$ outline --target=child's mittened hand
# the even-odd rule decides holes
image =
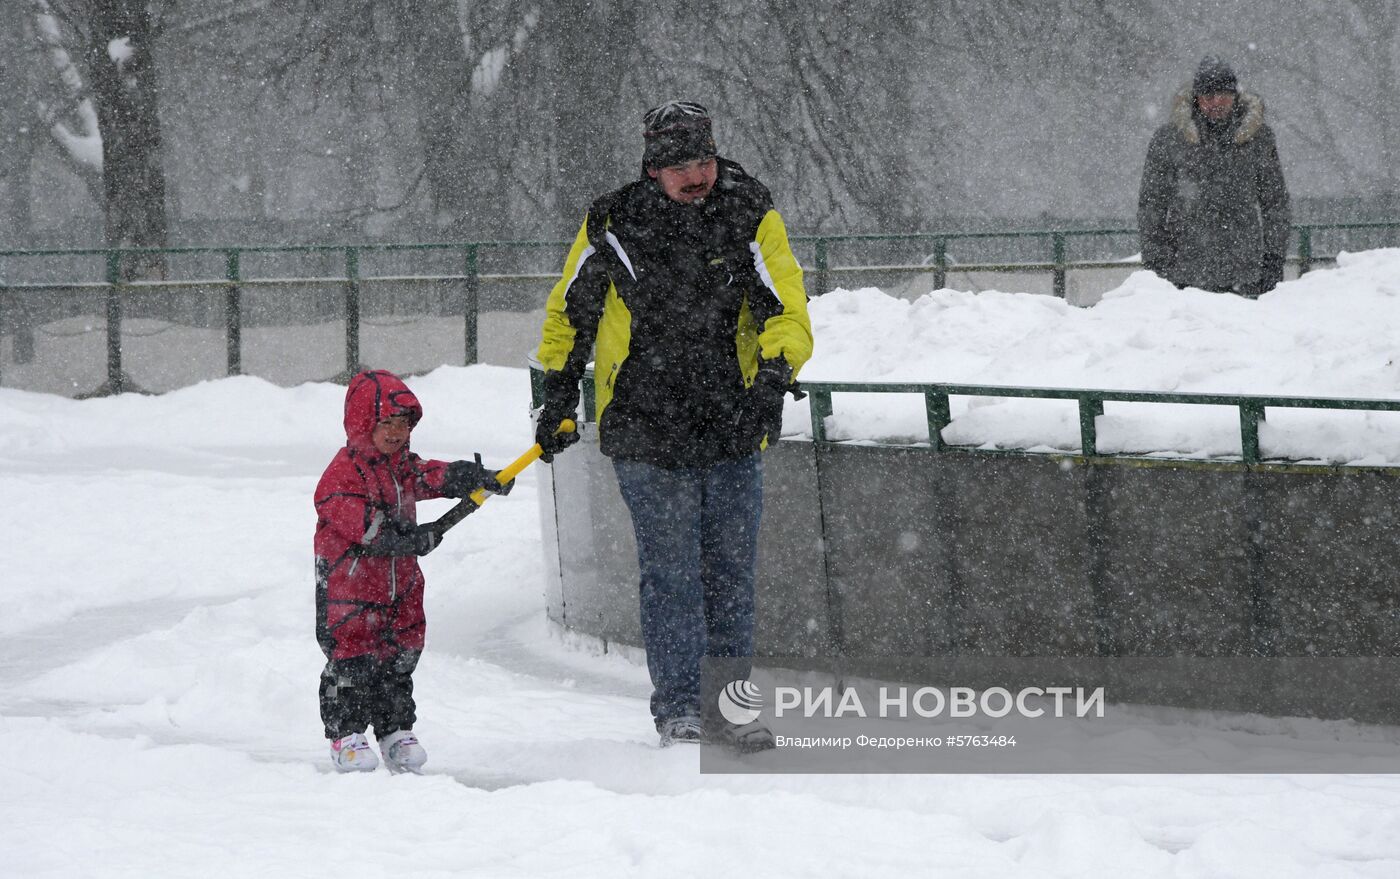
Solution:
[[[419,556],[427,555],[437,546],[441,539],[440,535],[428,524],[416,526],[412,533],[413,554]]]
[[[418,556],[426,555],[436,547],[441,537],[431,524],[411,525],[402,522],[390,521],[385,524],[370,543],[361,545],[358,549],[358,555],[377,557]]]
[[[496,471],[489,471],[477,461],[458,460],[448,464],[444,477],[441,490],[444,496],[455,498],[466,498],[479,489],[483,489],[493,493],[496,485],[494,477]]]

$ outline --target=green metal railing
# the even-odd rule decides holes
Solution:
[[[1079,458],[1134,458],[1160,450],[1146,450],[1105,453],[1098,448],[1097,420],[1108,402],[1225,406],[1238,410],[1241,444],[1241,464],[1250,465],[1268,464],[1260,449],[1260,428],[1269,408],[1400,412],[1400,400],[1175,393],[1096,389],[1047,388],[943,383],[886,383],[802,381],[801,388],[809,395],[811,434],[816,444],[831,445],[825,420],[834,414],[833,395],[847,393],[872,394],[920,394],[924,399],[930,449],[935,452],[957,452],[994,453],[980,446],[949,444],[942,439],[942,432],[951,422],[950,396],[1015,398],[1076,401],[1080,431]],[[593,421],[595,384],[590,370],[581,382],[582,400],[580,412],[583,421]],[[543,403],[543,373],[537,364],[531,364],[530,373],[533,405],[537,407]],[[1018,455],[1038,454],[1016,448],[997,452]],[[1152,460],[1181,460],[1154,454]],[[1044,454],[1076,454],[1069,451]],[[1269,459],[1286,465],[1293,462]]]
[[[793,242],[813,242],[815,289],[823,292],[830,289],[830,277],[837,273],[883,271],[897,273],[923,273],[931,275],[934,287],[943,288],[949,272],[1051,273],[1053,294],[1064,299],[1067,292],[1067,273],[1072,270],[1129,268],[1136,264],[1120,260],[1069,260],[1071,242],[1082,239],[1123,237],[1137,239],[1137,229],[1113,229],[1041,230],[959,233],[924,233],[900,235],[857,235],[793,238]],[[929,258],[919,265],[833,266],[829,260],[833,243],[909,242],[925,245]],[[960,263],[950,259],[949,243],[996,239],[1033,239],[1043,242],[1049,259],[1041,261]],[[1316,263],[1335,261],[1335,255],[1315,255],[1314,239],[1319,232],[1387,231],[1397,233],[1395,244],[1400,245],[1400,220],[1356,223],[1299,224],[1291,228],[1296,241],[1296,255],[1287,261],[1296,266],[1300,274],[1310,271]]]
[[[457,281],[464,286],[463,364],[474,364],[478,358],[479,300],[481,282],[540,281],[554,278],[550,273],[482,273],[479,269],[483,249],[502,251],[546,247],[557,251],[568,243],[557,241],[514,241],[506,242],[274,246],[194,247],[102,249],[26,250],[0,251],[0,269],[18,259],[101,257],[106,265],[103,281],[51,281],[39,283],[7,283],[0,271],[0,303],[6,291],[41,295],[46,292],[101,289],[105,295],[107,382],[88,396],[124,392],[131,382],[123,373],[121,343],[124,294],[222,286],[226,290],[224,301],[228,376],[242,374],[243,294],[247,287],[316,283],[342,285],[345,328],[345,375],[353,374],[360,366],[362,288],[367,283],[410,280],[416,282]],[[339,254],[343,257],[344,277],[253,278],[243,272],[246,254]],[[184,255],[222,255],[224,262],[224,276],[173,280],[126,280],[121,269],[132,258],[179,256]],[[456,252],[462,267],[461,273],[365,276],[361,270],[361,256],[371,252],[399,253]]]
[[[1103,457],[1098,448],[1097,417],[1104,414],[1105,403],[1112,402],[1225,406],[1238,410],[1241,444],[1241,461],[1246,464],[1257,464],[1263,461],[1260,448],[1259,427],[1269,408],[1400,412],[1400,400],[1380,400],[1277,396],[1256,396],[1204,393],[1176,393],[1087,389],[1045,388],[937,383],[804,382],[802,387],[810,396],[811,428],[814,442],[828,443],[825,419],[834,414],[833,395],[841,393],[887,394],[920,394],[924,399],[931,448],[936,451],[977,448],[951,446],[942,439],[942,432],[951,422],[949,396],[960,396],[1071,400],[1077,403],[1080,429],[1080,455],[1084,457]],[[1119,457],[1131,454],[1126,452],[1112,456]]]
[[[480,293],[483,283],[520,282],[545,286],[557,277],[551,272],[482,272],[483,255],[518,250],[547,248],[551,254],[562,256],[568,241],[503,241],[403,244],[191,247],[131,249],[19,250],[0,251],[0,304],[6,292],[33,295],[62,290],[100,289],[105,295],[107,382],[94,393],[120,393],[130,385],[122,370],[121,331],[124,295],[156,290],[223,287],[228,375],[242,373],[243,294],[249,287],[313,283],[338,284],[343,288],[346,374],[360,366],[361,304],[363,285],[388,281],[459,282],[464,292],[462,362],[470,365],[478,360]],[[798,249],[810,248],[813,256],[811,289],[820,293],[830,289],[835,276],[858,274],[930,274],[934,288],[945,286],[949,272],[982,272],[1051,273],[1053,294],[1065,297],[1069,270],[1132,268],[1134,264],[1120,260],[1070,260],[1071,243],[1081,240],[1137,236],[1133,229],[1087,229],[794,237]],[[224,276],[182,280],[126,280],[121,269],[131,258],[209,254],[223,257]],[[249,278],[245,257],[252,254],[338,254],[343,257],[344,277]],[[20,260],[69,258],[100,257],[105,261],[104,279],[5,283],[5,269]],[[362,274],[362,256],[368,253],[430,253],[454,253],[461,272],[403,276]],[[1400,245],[1400,221],[1340,224],[1295,225],[1296,255],[1289,260],[1302,272],[1335,258],[1314,253],[1318,232],[1389,232]],[[995,240],[1044,242],[1047,260],[963,263],[952,258],[950,244]],[[900,247],[924,254],[917,263],[875,264],[832,264],[832,250],[839,245],[873,249],[875,245]],[[27,349],[17,337],[14,351]]]

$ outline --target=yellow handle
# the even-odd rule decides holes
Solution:
[[[497,474],[496,478],[499,483],[504,484],[511,481],[543,453],[541,446],[537,443]],[[489,494],[483,489],[477,489],[468,497],[478,506],[482,505]],[[573,433],[577,427],[574,421],[567,419],[562,420],[556,433]]]

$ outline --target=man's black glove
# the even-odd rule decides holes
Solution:
[[[565,419],[576,420],[574,411],[561,411],[546,405],[541,411],[536,426],[535,439],[542,449],[540,460],[546,463],[551,463],[554,455],[579,441],[580,437],[578,430],[559,432],[560,422]]]
[[[1283,281],[1285,258],[1282,254],[1267,253],[1262,257],[1259,290],[1259,294],[1267,293]]]
[[[482,465],[478,454],[475,461],[460,460],[451,463],[447,466],[441,489],[443,495],[452,498],[466,498],[479,489],[491,494],[505,495],[510,492],[514,482],[500,483],[497,477],[500,471],[489,470]]]
[[[770,444],[778,440],[781,430],[785,395],[792,387],[792,369],[784,357],[761,360],[753,384],[748,390],[748,398],[746,402],[746,420],[752,440],[756,446],[761,444],[766,436]]]
[[[382,522],[379,532],[366,544],[361,544],[357,554],[364,556],[384,557],[405,556],[423,556],[432,551],[438,544],[440,537],[429,525],[412,525],[395,520],[385,518]]]

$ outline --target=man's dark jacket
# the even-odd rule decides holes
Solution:
[[[1290,222],[1289,201],[1273,133],[1264,120],[1264,105],[1259,97],[1241,91],[1230,118],[1212,127],[1196,107],[1189,87],[1176,95],[1169,122],[1156,131],[1148,150],[1140,189],[1138,218],[1144,266],[1177,285],[1256,296],[1273,285],[1266,276],[1261,286],[1261,273],[1270,262],[1278,272],[1287,248]]]
[[[655,180],[645,177],[600,198],[592,206],[566,261],[564,275],[549,298],[539,359],[545,370],[545,411],[540,418],[551,423],[574,414],[578,384],[590,355],[596,354],[595,403],[603,454],[668,467],[703,467],[754,453],[772,439],[745,418],[759,359],[784,360],[794,376],[812,353],[812,337],[800,267],[792,253],[783,223],[766,188],[735,163],[720,158],[716,186],[702,204],[682,204],[669,199]]]

